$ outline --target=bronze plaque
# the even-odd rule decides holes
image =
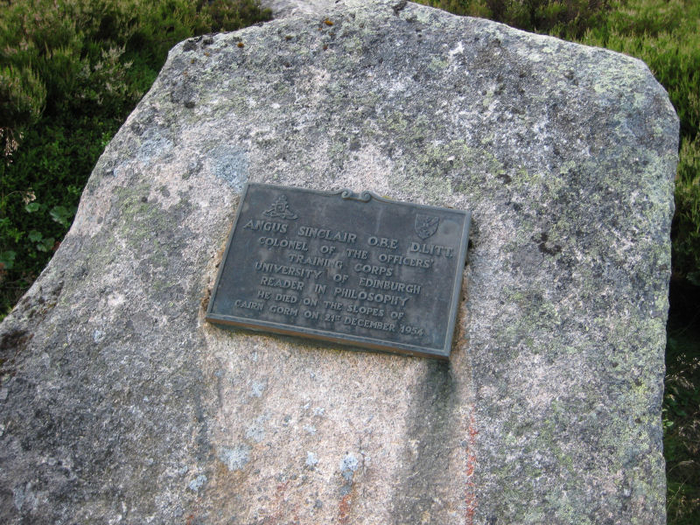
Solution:
[[[470,212],[391,201],[368,192],[358,195],[346,190],[332,193],[252,183],[245,187],[205,318],[216,324],[306,337],[377,350],[447,359],[450,353],[466,256],[470,218]]]

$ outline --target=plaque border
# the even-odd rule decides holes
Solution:
[[[225,250],[217,272],[217,276],[208,302],[205,320],[213,324],[227,328],[240,328],[256,332],[272,333],[335,343],[357,350],[367,349],[397,354],[448,360],[451,352],[463,280],[471,221],[471,212],[457,209],[411,203],[385,198],[367,190],[357,194],[347,189],[327,191],[288,186],[251,182],[247,182],[242,190],[234,219],[229,234]],[[249,188],[257,186],[282,191],[287,190],[309,192],[327,197],[336,195],[343,199],[349,199],[368,202],[372,199],[389,204],[409,206],[423,210],[439,210],[464,215],[464,225],[457,254],[457,261],[453,283],[449,312],[449,319],[444,339],[445,343],[443,349],[435,349],[406,343],[386,341],[379,338],[350,334],[342,334],[332,331],[301,327],[300,326],[236,316],[213,313],[212,309],[226,263],[242,210],[242,205],[248,193]]]

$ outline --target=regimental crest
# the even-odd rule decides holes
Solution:
[[[262,214],[270,218],[274,218],[290,220],[294,220],[298,218],[298,215],[290,210],[287,199],[285,195],[281,194],[273,203],[270,209],[267,210]]]
[[[417,214],[415,218],[415,231],[420,238],[425,240],[434,234],[437,230],[440,221],[439,217],[421,214]]]

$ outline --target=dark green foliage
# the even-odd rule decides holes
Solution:
[[[609,7],[609,0],[424,0],[420,0],[421,3],[446,10],[456,14],[474,16],[491,19],[521,29],[529,31],[549,34],[571,39],[580,38],[588,28],[600,23]]]
[[[46,264],[70,226],[84,185],[99,155],[138,101],[153,82],[171,47],[185,38],[211,32],[233,30],[270,18],[270,11],[261,11],[254,0],[19,0],[0,0],[0,221],[0,317],[16,302]]]
[[[673,245],[674,249],[674,267],[679,274],[696,286],[700,286],[700,136],[693,139],[682,137],[681,150],[676,182],[676,211],[674,219]]]
[[[21,68],[10,66],[4,66],[0,71],[0,100],[4,101],[0,108],[0,121],[3,125],[3,129],[9,129],[9,123],[13,123],[14,128],[27,126],[36,122],[43,111],[46,100],[46,90],[44,85],[32,69],[27,67]],[[9,155],[9,150],[4,156]]]
[[[664,408],[664,453],[667,463],[668,492],[667,496],[668,522],[675,525],[695,524],[700,522],[700,316],[696,307],[700,302],[700,288],[690,287],[674,282],[671,289],[672,304],[668,328],[668,340],[666,354],[667,373],[665,383]]]

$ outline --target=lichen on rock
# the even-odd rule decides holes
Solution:
[[[232,523],[663,523],[665,482],[660,414],[678,122],[667,96],[642,61],[408,3],[351,1],[326,7],[323,2],[263,25],[177,44],[152,88],[100,157],[84,193],[73,227],[48,267],[0,327],[0,350],[5,372],[0,391],[0,513],[3,523]],[[347,350],[308,341],[212,327],[203,320],[207,301],[243,186],[248,180],[326,190],[369,190],[392,199],[471,210],[473,225],[454,345],[450,363]]]

